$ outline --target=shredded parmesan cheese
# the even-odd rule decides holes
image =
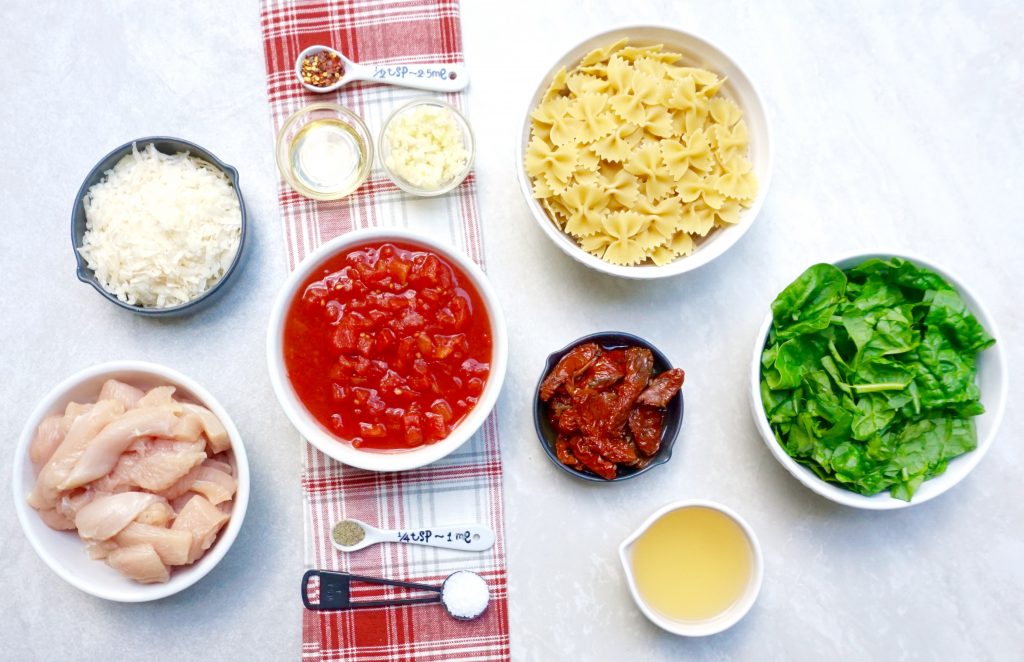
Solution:
[[[463,170],[469,157],[460,127],[450,110],[442,106],[420,105],[396,116],[388,125],[386,135],[390,152],[386,159],[386,164],[391,171],[415,187],[428,190],[438,189],[458,175]]]
[[[211,164],[185,153],[165,155],[150,144],[141,153],[136,147],[105,174],[104,179],[90,188],[84,198],[87,227],[80,252],[104,288],[126,303],[153,308],[165,308],[185,303],[196,298],[213,286],[224,274],[238,250],[241,233],[241,210],[238,196],[227,176]]]

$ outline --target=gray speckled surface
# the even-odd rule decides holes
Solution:
[[[512,362],[499,408],[506,470],[505,497],[513,658],[525,660],[614,659],[626,654],[647,659],[1018,659],[1024,646],[1024,496],[1019,380],[1022,316],[1017,305],[1024,237],[1020,183],[1024,137],[1018,109],[1024,93],[1024,16],[1016,3],[774,3],[581,3],[528,1],[502,13],[478,0],[464,0],[464,38],[471,73],[470,115],[478,140],[477,176],[490,273],[509,313]],[[0,334],[4,369],[1,460],[9,472],[14,442],[31,407],[55,383],[80,367],[115,358],[144,358],[179,368],[208,387],[228,407],[246,440],[253,474],[253,498],[240,538],[220,566],[192,589],[156,604],[122,605],[95,600],[65,585],[38,559],[18,529],[8,490],[0,491],[0,659],[293,659],[299,656],[301,537],[298,438],[275,403],[264,367],[264,330],[271,298],[285,273],[257,8],[254,2],[182,3],[40,3],[17,0],[0,4],[0,108],[3,295]],[[790,478],[764,448],[749,418],[744,388],[748,353],[759,322],[774,294],[812,260],[879,245],[914,251],[951,266],[983,297],[1008,343],[1012,403],[990,454],[955,490],[918,508],[888,513],[859,512],[823,501]],[[701,33],[733,54],[760,87],[771,116],[776,152],[773,188],[757,225],[726,256],[696,272],[665,282],[631,283],[600,276],[570,261],[533,225],[514,183],[512,152],[523,103],[550,61],[591,33],[628,23],[666,23]],[[75,279],[67,226],[73,194],[95,160],[126,139],[163,132],[196,141],[239,169],[253,228],[248,264],[226,298],[199,316],[179,321],[146,320],[118,310]],[[673,462],[636,481],[610,486],[575,482],[550,465],[533,436],[529,397],[544,357],[573,338],[602,328],[630,331],[652,340],[687,371],[687,416]],[[684,496],[716,499],[737,509],[760,535],[767,565],[762,595],[749,616],[728,633],[703,640],[680,640],[650,625],[630,603],[615,553],[618,542],[658,506]]]

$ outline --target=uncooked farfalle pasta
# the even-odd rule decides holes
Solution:
[[[540,104],[533,110],[531,136],[524,160],[536,197],[554,223],[585,250],[611,263],[622,265],[666,264],[693,251],[699,241],[717,227],[737,223],[743,209],[753,203],[758,183],[747,155],[748,131],[739,106],[719,93],[725,79],[704,69],[679,65],[680,54],[663,51],[661,46],[634,47],[625,40],[587,54],[573,70],[559,69]]]

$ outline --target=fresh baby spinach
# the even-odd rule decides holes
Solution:
[[[892,497],[909,501],[922,482],[943,472],[950,460],[977,447],[973,417],[984,412],[976,379],[976,355],[994,343],[954,288],[939,275],[902,258],[870,259],[844,272],[831,264],[814,264],[780,293],[772,305],[773,321],[761,359],[761,393],[765,412],[778,442],[789,455],[827,481],[866,496],[889,490]]]

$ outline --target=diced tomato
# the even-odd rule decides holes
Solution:
[[[370,423],[360,422],[359,427],[361,436],[365,437],[376,438],[384,437],[387,433],[387,429],[383,423]]]
[[[432,412],[426,412],[423,417],[425,421],[424,430],[425,434],[430,438],[434,440],[443,439],[447,434],[447,432],[444,419],[439,414]]]
[[[445,422],[451,421],[454,415],[454,413],[451,407],[446,400],[440,398],[431,403],[431,411],[440,415]]]

